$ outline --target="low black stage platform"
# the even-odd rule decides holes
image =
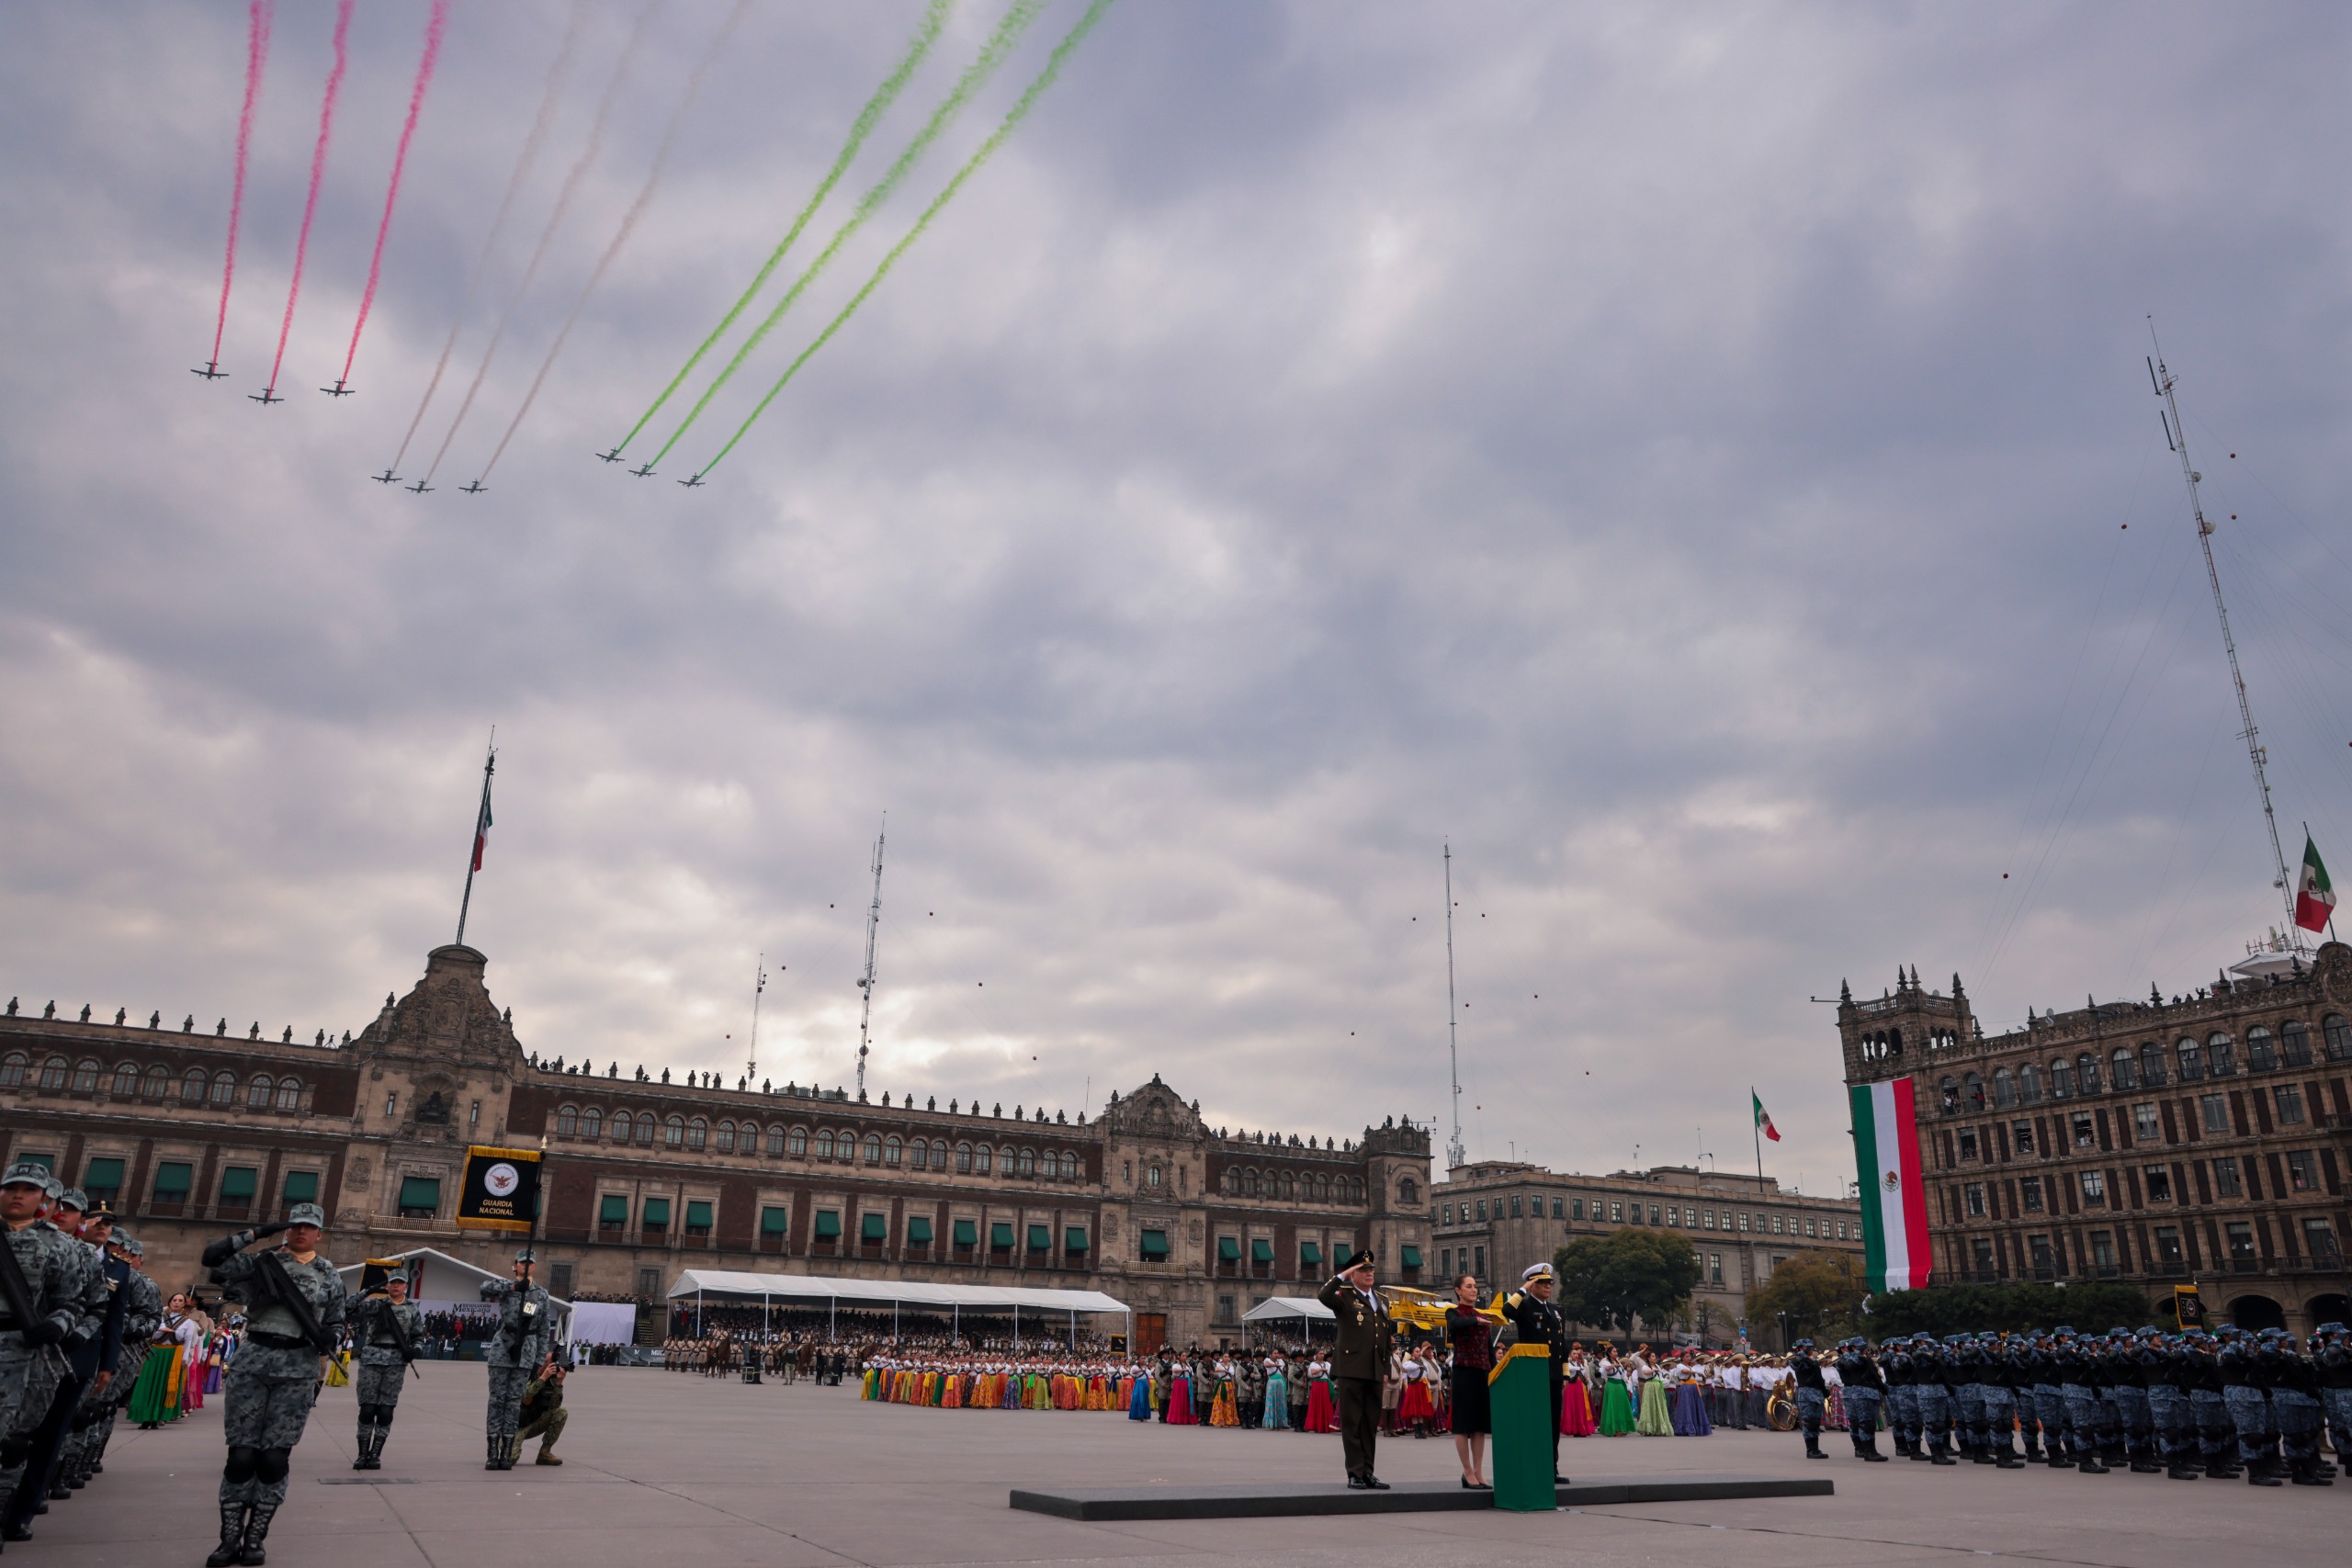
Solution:
[[[1074,1489],[1062,1492],[1013,1490],[1009,1500],[1011,1508],[1084,1521],[1193,1519],[1472,1510],[1492,1508],[1492,1493],[1464,1491],[1455,1481],[1396,1483],[1385,1492],[1350,1490],[1344,1483]],[[1831,1479],[1690,1475],[1668,1479],[1573,1483],[1556,1487],[1555,1501],[1561,1507],[1831,1495],[1835,1487]]]

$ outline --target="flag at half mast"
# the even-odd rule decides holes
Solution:
[[[2316,931],[2325,929],[2331,919],[2335,901],[2329,877],[2313,841],[2307,831],[2306,845],[2299,881],[2295,909],[2296,923],[2301,928]]]
[[[1912,1077],[1907,1076],[1889,1081],[1852,1086],[1849,1091],[1866,1255],[1867,1289],[1873,1292],[1925,1287],[1930,1277],[1931,1258]]]

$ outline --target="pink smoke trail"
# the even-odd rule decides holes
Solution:
[[[346,383],[379,279],[381,259],[401,185],[405,161],[445,35],[450,0],[434,0],[428,21],[423,52],[406,118],[396,149],[385,205],[373,251],[368,278],[338,389]]]
[[[334,61],[323,93],[319,131],[311,163],[306,203],[300,227],[288,296],[269,380],[265,392],[274,392],[300,292],[311,230],[320,193],[330,141],[334,113],[347,64],[348,32],[356,0],[339,0],[333,40]]]
[[[274,0],[249,0],[248,62],[243,98],[239,119],[223,277],[216,323],[216,336],[208,369],[217,370],[235,264],[248,163],[251,134],[258,94],[266,69],[274,16]]]

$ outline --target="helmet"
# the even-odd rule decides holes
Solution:
[[[1792,1350],[1809,1350],[1815,1348],[1815,1341],[1810,1338],[1800,1338],[1792,1342]]]

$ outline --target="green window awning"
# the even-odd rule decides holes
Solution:
[[[287,1174],[284,1189],[284,1201],[288,1207],[299,1202],[317,1202],[319,1189],[319,1176],[317,1172],[297,1171]]]
[[[1042,1224],[1033,1224],[1028,1227],[1028,1247],[1030,1250],[1038,1251],[1049,1249],[1051,1245],[1050,1226]]]
[[[779,1207],[764,1207],[762,1211],[761,1229],[763,1235],[781,1236],[787,1233],[788,1224],[788,1210]]]
[[[1254,1262],[1264,1263],[1272,1263],[1274,1256],[1272,1243],[1265,1239],[1253,1239],[1251,1246],[1251,1258]]]
[[[1073,1253],[1085,1253],[1089,1248],[1089,1239],[1084,1227],[1066,1227],[1065,1237],[1065,1250]]]
[[[646,1198],[642,1203],[641,1210],[643,1229],[651,1230],[666,1229],[670,1220],[671,1203],[668,1198]]]
[[[933,1222],[928,1216],[910,1216],[907,1222],[907,1235],[909,1243],[929,1245],[933,1239]]]
[[[54,1175],[55,1168],[55,1156],[46,1153],[17,1154],[14,1157],[15,1161],[35,1164]],[[186,1166],[181,1166],[182,1170],[189,1168]]]
[[[220,1201],[225,1203],[251,1203],[257,1190],[258,1171],[255,1168],[230,1167],[223,1169],[220,1186]]]
[[[1417,1246],[1407,1245],[1400,1247],[1400,1257],[1402,1267],[1411,1269],[1419,1269],[1422,1265],[1421,1254]]]
[[[713,1223],[713,1206],[711,1202],[701,1201],[689,1201],[686,1205],[686,1224],[689,1228],[709,1229]]]
[[[86,1162],[82,1186],[94,1195],[100,1193],[112,1194],[119,1190],[123,1178],[124,1161],[119,1158],[92,1158]]]
[[[600,1223],[616,1225],[626,1225],[628,1214],[628,1198],[619,1194],[606,1194],[600,1201]]]
[[[1217,1241],[1217,1256],[1221,1261],[1238,1261],[1241,1255],[1238,1239],[1228,1235],[1219,1237]]]
[[[865,1241],[879,1242],[887,1239],[888,1226],[887,1215],[879,1213],[866,1213],[861,1218],[861,1239]]]
[[[1170,1248],[1165,1230],[1146,1229],[1140,1232],[1140,1252],[1145,1258],[1164,1258],[1170,1255]]]
[[[1302,1264],[1311,1266],[1319,1266],[1322,1261],[1322,1251],[1318,1242],[1307,1241],[1301,1244],[1300,1252]]]
[[[1013,1227],[1010,1223],[992,1223],[990,1229],[990,1244],[993,1248],[1010,1248],[1014,1243]]]
[[[440,1183],[438,1178],[425,1177],[409,1177],[402,1179],[399,1206],[403,1209],[422,1208],[438,1211],[440,1197]]]
[[[173,1202],[185,1201],[192,1185],[193,1166],[189,1163],[166,1161],[159,1164],[154,1179],[153,1192],[156,1201]]]
[[[953,1241],[959,1246],[976,1246],[978,1241],[977,1222],[966,1219],[957,1219],[953,1224]]]
[[[820,1239],[838,1238],[842,1233],[841,1216],[838,1213],[830,1211],[819,1211],[815,1217],[815,1236]]]

